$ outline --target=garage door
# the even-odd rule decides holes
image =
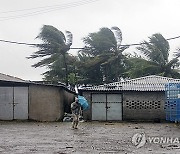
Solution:
[[[23,120],[28,119],[28,87],[0,87],[0,120],[6,120],[21,119]]]
[[[92,120],[103,120],[103,121],[107,120],[106,117],[106,94],[93,94],[92,97]]]
[[[103,120],[101,121],[109,120],[113,121],[114,120],[122,120],[122,94],[92,94],[92,120]]]
[[[0,120],[12,120],[13,118],[13,87],[0,87]]]
[[[23,120],[28,119],[28,87],[14,87],[14,119],[18,119]]]

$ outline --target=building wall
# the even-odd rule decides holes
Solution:
[[[62,90],[59,90],[59,87],[48,86],[40,85],[30,85],[29,90],[29,119],[40,121],[55,121],[62,120],[64,113],[64,100],[62,92]]]
[[[125,120],[145,121],[149,121],[156,120],[156,119],[165,120],[165,109],[164,111],[165,96],[164,92],[142,92],[128,91],[124,91],[123,94],[123,108],[122,112],[123,116],[122,119]],[[90,107],[90,109],[86,111],[85,110],[83,114],[85,120],[91,120],[92,118],[91,93],[93,93],[89,91],[85,91],[81,93],[83,94],[83,96],[87,99]]]
[[[75,94],[68,91],[66,91],[64,90],[62,94],[64,95],[64,110],[66,113],[70,113],[71,111],[71,107],[70,107],[72,102],[74,102]]]
[[[128,92],[123,92],[123,120],[153,120],[158,119],[165,120],[165,112],[164,108],[165,96],[164,92],[140,92],[130,91]]]

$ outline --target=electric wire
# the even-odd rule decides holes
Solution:
[[[36,46],[41,44],[27,43],[23,42],[19,42],[7,40],[0,39],[0,42],[8,43],[21,45]],[[123,47],[124,46],[129,46],[127,47],[134,46],[138,46],[143,44],[152,43],[150,42],[146,42],[148,43],[143,42],[141,43],[137,43],[129,44],[119,45]],[[175,36],[177,37],[173,37],[166,39],[168,41],[180,38],[180,36]],[[69,49],[84,49],[86,48],[75,47],[73,47],[71,48]]]
[[[62,5],[55,5],[40,7],[31,8],[27,9],[15,10],[8,11],[0,12],[0,14],[4,14],[7,13],[5,14],[10,13],[19,12],[33,10],[41,9],[52,8],[56,8],[72,5],[79,5],[83,4],[90,3],[97,1],[100,1],[98,0],[82,0],[74,2],[73,2],[61,4]]]
[[[84,5],[98,1],[100,0],[80,0],[82,1],[78,1],[71,3],[73,2],[69,3],[65,3],[67,4],[49,6],[36,8],[27,9],[19,10],[9,11],[9,13],[12,12],[18,12],[25,11],[34,10],[34,11],[27,13],[16,15],[7,16],[3,16],[1,17],[0,15],[0,21],[10,20],[13,19],[22,18],[26,17],[33,16],[37,15],[51,12],[56,11],[63,10],[61,9],[66,9],[74,7],[76,7]],[[0,14],[8,13],[8,11],[4,12],[0,12]],[[38,9],[40,10],[35,10]]]
[[[41,14],[50,12],[59,10],[60,9],[67,9],[72,7],[76,7],[82,5],[83,5],[97,1],[99,0],[92,0],[94,1],[90,0],[83,1],[85,0],[81,1],[79,1],[72,3],[67,3],[67,4],[54,7],[49,7],[51,8],[36,11],[20,15],[9,16],[5,17],[0,17],[1,20],[0,21],[8,20],[13,19],[19,18],[32,16]]]

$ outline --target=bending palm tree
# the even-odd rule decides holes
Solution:
[[[178,63],[178,59],[176,58],[171,59],[173,60],[168,61],[170,48],[168,41],[160,34],[158,32],[157,34],[153,34],[149,39],[149,42],[146,41],[142,42],[141,46],[136,48],[143,53],[143,59],[142,57],[130,58],[131,62],[135,64],[134,65],[130,70],[128,73],[129,73],[134,77],[137,77],[145,75],[149,75],[154,74],[169,77],[173,77],[175,78],[180,77],[180,75],[176,69],[175,68],[179,65]]]
[[[63,60],[65,71],[65,81],[67,86],[68,84],[68,73],[67,62],[67,58],[66,58],[71,45],[72,45],[72,36],[71,32],[67,31],[66,30],[67,37],[67,39],[63,33],[54,27],[49,25],[44,25],[40,33],[37,37],[38,38],[42,40],[43,42],[42,44],[38,44],[37,46],[39,49],[38,51],[34,53],[29,57],[27,57],[33,59],[39,57],[44,59],[41,60],[37,63],[31,66],[35,67],[42,67],[46,66],[49,68],[56,63],[60,58],[61,60],[63,56]]]
[[[103,81],[107,82],[118,81],[121,76],[123,71],[123,67],[124,63],[123,64],[124,55],[121,53],[128,47],[121,47],[122,35],[121,30],[117,27],[112,27],[111,29],[107,28],[101,28],[100,31],[99,31],[95,33],[91,33],[86,37],[84,39],[85,46],[84,49],[79,52],[79,55],[82,56],[86,57],[87,61],[82,64],[88,68],[87,70],[91,70],[94,71],[94,74],[99,74],[99,78],[103,78],[100,82],[95,84],[99,84]],[[89,72],[85,73],[89,75]]]

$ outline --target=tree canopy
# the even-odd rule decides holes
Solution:
[[[143,41],[141,45],[137,47],[137,51],[138,49],[141,53],[141,56],[137,57],[130,57],[131,65],[129,70],[127,73],[129,76],[133,78],[148,75],[159,75],[169,77],[179,78],[180,76],[180,75],[177,70],[179,66],[179,62],[177,57],[172,59],[173,60],[169,60],[169,55],[170,47],[168,42],[161,34],[157,33],[149,37],[149,41]]]
[[[40,61],[31,66],[36,67],[42,67],[46,66],[48,69],[48,71],[44,73],[45,77],[45,79],[49,79],[59,81],[65,81],[67,86],[68,84],[68,68],[67,57],[70,57],[70,55],[68,55],[68,52],[72,43],[72,36],[71,32],[67,31],[66,32],[66,37],[63,32],[60,31],[56,28],[52,26],[48,25],[44,25],[41,30],[40,34],[36,37],[42,41],[42,44],[35,45],[39,50],[34,53],[29,57],[27,57],[32,59],[36,58],[40,58]]]
[[[128,48],[128,46],[122,47],[121,48],[122,36],[121,30],[117,27],[112,27],[111,29],[104,27],[99,30],[99,31],[94,33],[90,33],[88,36],[83,39],[83,41],[85,45],[83,50],[79,51],[79,57],[81,61],[80,61],[84,71],[84,78],[87,82],[97,84],[106,83],[114,81],[118,81],[122,76],[122,74],[124,70],[124,65],[125,67],[124,61],[125,57],[122,53],[124,50]]]
[[[74,85],[78,83],[81,84],[97,84],[95,85],[106,83],[119,81],[126,78],[134,78],[149,75],[159,75],[163,76],[176,78],[180,78],[179,69],[180,64],[178,59],[180,56],[180,49],[177,49],[176,56],[170,60],[169,56],[170,48],[168,41],[159,33],[154,34],[150,37],[148,41],[143,41],[136,49],[141,53],[138,55],[132,56],[132,54],[125,54],[124,52],[129,46],[122,45],[122,34],[121,30],[117,27],[108,28],[104,27],[100,29],[96,32],[90,33],[85,37],[83,39],[84,45],[83,49],[79,50],[77,56],[73,56],[68,53],[72,44],[72,33],[67,30],[65,34],[56,28],[52,26],[48,25],[44,25],[41,30],[37,38],[43,42],[41,44],[37,44],[38,51],[35,52],[29,57],[30,59],[39,58],[39,62],[35,63],[32,67],[45,67],[49,70],[43,73],[45,80],[56,82],[65,82],[67,86],[69,84]]]

